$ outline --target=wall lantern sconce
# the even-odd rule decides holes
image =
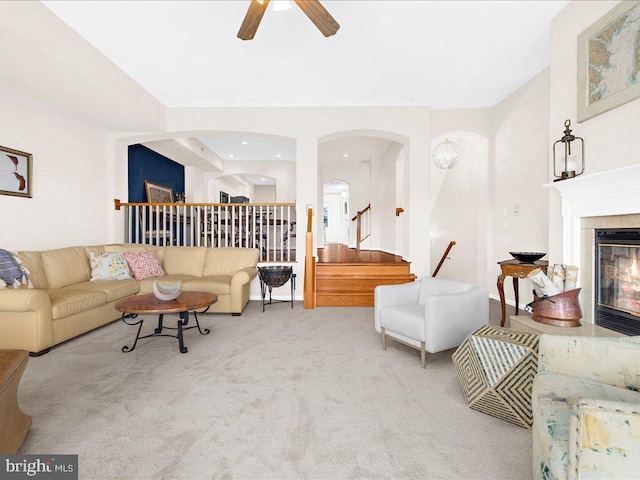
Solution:
[[[553,161],[555,182],[575,177],[582,174],[585,168],[584,141],[581,137],[577,137],[571,134],[570,128],[571,122],[568,118],[565,122],[565,127],[564,136],[553,144]],[[579,139],[581,146],[580,153],[576,152],[574,147],[572,152],[572,142]],[[556,145],[560,143],[564,144],[564,153],[556,156]],[[562,170],[559,175],[556,173],[558,170],[558,165]]]
[[[432,161],[439,169],[452,169],[458,161],[460,156],[458,144],[447,139],[437,145],[432,152]]]

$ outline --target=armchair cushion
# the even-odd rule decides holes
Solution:
[[[418,303],[425,305],[427,298],[442,295],[448,295],[460,293],[473,289],[475,287],[469,283],[443,279],[438,279],[431,277],[424,277],[419,280],[420,288]]]
[[[405,305],[397,305],[392,308],[381,309],[380,318],[381,325],[391,331],[418,342],[425,342],[425,322],[424,324],[425,309],[424,305],[414,304],[409,304]]]
[[[533,458],[534,478],[557,479],[600,478],[634,478],[640,469],[640,394],[636,387],[640,373],[640,337],[614,338],[596,338],[541,335],[539,347],[539,370],[533,384],[532,404],[534,420],[533,425]]]

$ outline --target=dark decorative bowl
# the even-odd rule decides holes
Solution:
[[[509,252],[514,258],[522,263],[533,263],[546,255],[546,253],[538,252]]]

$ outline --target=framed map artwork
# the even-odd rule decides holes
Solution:
[[[578,36],[578,84],[577,121],[582,122],[640,97],[640,1],[626,1],[620,3]]]
[[[32,198],[32,155],[28,153],[4,147],[0,147],[0,194]]]

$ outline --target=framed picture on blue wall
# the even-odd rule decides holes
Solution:
[[[147,203],[173,203],[174,199],[173,190],[172,188],[160,185],[148,181],[144,181],[147,197]]]

